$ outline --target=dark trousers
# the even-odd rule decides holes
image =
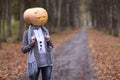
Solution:
[[[42,80],[50,80],[51,79],[52,67],[53,66],[48,66],[46,67],[42,67],[38,68],[38,72],[36,74],[29,76],[29,79],[32,80],[38,80],[39,74],[41,70],[42,76]]]

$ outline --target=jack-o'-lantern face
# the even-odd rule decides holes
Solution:
[[[27,9],[24,13],[24,21],[25,19],[26,23],[36,25],[43,25],[47,22],[48,18],[48,15],[46,10],[42,8],[30,8],[32,9]]]

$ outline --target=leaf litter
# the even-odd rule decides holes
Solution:
[[[91,50],[91,54],[93,61],[92,65],[95,72],[96,79],[94,80],[120,80],[120,38],[118,37],[111,36],[95,30],[94,29],[90,29],[88,30],[89,34],[88,41],[89,41],[89,45]]]
[[[3,43],[5,42],[1,43],[2,47],[2,49],[0,49],[0,80],[16,80],[16,78],[17,78],[21,75],[26,71],[27,54],[23,54],[21,51],[21,42],[13,42],[15,43],[11,42]],[[72,35],[79,31],[79,29],[74,29],[76,30],[69,30],[65,32],[58,33],[51,35],[52,41],[53,39],[53,43],[55,47],[55,48],[59,46],[65,41],[71,38],[71,36],[74,36]]]

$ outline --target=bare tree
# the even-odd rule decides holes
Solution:
[[[12,36],[12,32],[11,23],[11,14],[12,16],[11,11],[11,1],[10,0],[6,0],[6,14],[7,26],[7,33],[8,31],[7,36],[9,36],[7,37]]]
[[[91,9],[91,13],[93,25],[93,27],[99,30],[106,32],[115,36],[120,36],[120,14],[119,16],[120,12],[119,9],[120,11],[120,1],[118,0],[92,0]]]
[[[5,26],[5,14],[6,12],[5,11],[6,1],[3,1],[2,8],[1,21],[1,39],[2,41],[6,41]]]
[[[22,38],[24,30],[24,26],[23,13],[25,9],[25,6],[24,1],[26,0],[21,0],[20,7],[20,23],[18,35],[17,40],[22,40]]]

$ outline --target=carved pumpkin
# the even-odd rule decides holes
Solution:
[[[48,16],[47,11],[43,8],[31,8],[29,9],[28,9],[25,11],[23,16],[26,23],[28,24],[39,25],[43,25],[47,22],[48,18]]]
[[[31,14],[29,13],[32,12],[33,9],[28,9],[24,12],[23,17],[24,19],[27,24],[30,24],[31,23],[30,18]]]

